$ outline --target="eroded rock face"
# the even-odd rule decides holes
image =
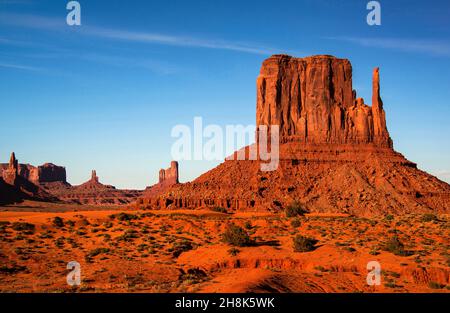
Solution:
[[[66,183],[66,171],[65,167],[55,165],[55,164],[50,163],[46,163],[37,167],[38,171],[38,176],[37,181],[42,183],[51,182],[59,182]]]
[[[159,172],[159,184],[171,185],[179,183],[178,170],[178,162],[176,161],[172,161],[170,167],[166,169],[161,169]]]
[[[28,165],[19,164],[14,152],[12,152],[7,166],[2,165],[1,169],[0,190],[0,203],[5,204],[22,201],[26,199],[42,201],[58,201],[57,198],[50,194],[39,185],[29,180],[27,175],[29,174]]]
[[[166,169],[160,169],[159,174],[159,178],[158,183],[155,184],[146,188],[144,192],[145,197],[151,197],[154,195],[162,193],[167,190],[171,187],[175,185],[179,184],[179,176],[178,161],[172,161],[170,167]]]
[[[257,82],[257,96],[256,121],[257,125],[279,125],[281,142],[292,141],[319,144],[325,143],[346,144],[361,144],[372,143],[381,147],[392,147],[392,141],[386,128],[385,115],[380,95],[378,68],[374,70],[373,79],[373,107],[367,106],[362,98],[357,99],[352,86],[352,67],[348,60],[325,55],[302,58],[295,58],[285,55],[274,55],[264,61]]]
[[[4,182],[12,186],[17,186],[18,184],[19,168],[18,161],[15,156],[15,152],[12,152],[10,158],[8,165],[6,170],[3,171],[2,175]]]
[[[66,171],[65,167],[60,166],[50,163],[46,163],[40,166],[35,166],[28,164],[21,164],[17,163],[17,169],[18,175],[36,184],[56,182],[67,183],[66,178]],[[9,165],[4,163],[0,165],[0,172],[4,172],[8,169]]]

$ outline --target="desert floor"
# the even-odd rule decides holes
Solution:
[[[215,212],[207,209],[170,211],[154,210],[137,211],[118,207],[99,207],[26,202],[19,205],[0,207],[0,292],[369,292],[450,292],[449,216],[433,216],[415,215],[375,217],[371,219],[340,215],[311,215],[289,218],[282,214],[244,212],[231,214]],[[221,241],[221,235],[229,222],[238,225],[247,231],[254,242],[251,246],[235,248]],[[298,234],[317,239],[318,243],[312,252],[294,252],[293,237]],[[82,285],[73,288],[67,284],[66,277],[70,271],[66,268],[68,261],[77,261],[81,266]],[[381,286],[367,285],[367,264],[371,261],[378,261],[381,266]],[[395,234],[404,245],[405,255],[398,255],[385,250],[385,244]]]

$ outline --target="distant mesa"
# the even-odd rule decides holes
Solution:
[[[136,190],[122,190],[110,185],[102,184],[99,179],[96,170],[91,170],[91,178],[83,184],[76,186],[72,186],[69,188],[56,188],[51,191],[62,200],[74,203],[89,205],[122,205],[134,202],[138,197],[142,195],[142,191]]]
[[[40,166],[35,167],[35,166],[28,164],[21,164],[17,163],[16,166],[18,175],[36,184],[42,183],[57,182],[66,183],[66,170],[64,167],[55,165],[51,163],[46,163]],[[7,171],[10,166],[11,166],[11,159],[9,163],[0,163],[0,173]],[[14,151],[10,157],[15,159]]]
[[[137,207],[154,209],[175,208],[190,208],[222,206],[230,211],[265,211],[280,212],[295,200],[310,212],[343,213],[366,216],[390,213],[433,212],[449,213],[450,209],[450,185],[418,169],[416,165],[394,150],[386,124],[386,115],[380,93],[380,77],[378,68],[374,69],[372,79],[372,106],[367,105],[363,99],[358,97],[352,85],[352,67],[349,60],[325,55],[297,58],[285,55],[274,55],[263,62],[257,81],[256,125],[279,125],[280,135],[280,161],[277,171],[261,172],[259,160],[228,160],[189,183],[175,184],[167,188],[152,186],[137,203]]]
[[[66,171],[65,167],[55,165],[51,163],[46,163],[38,167],[28,164],[21,164],[17,161],[14,151],[11,155],[9,163],[4,164],[0,164],[0,171],[1,175],[0,184],[0,204],[6,204],[30,200],[97,205],[121,205],[134,202],[138,197],[142,195],[142,191],[136,190],[117,190],[114,186],[101,184],[95,170],[92,171],[90,180],[78,186],[72,186],[66,180]]]
[[[38,169],[31,166],[19,164],[14,152],[12,152],[10,158],[9,163],[5,164],[1,164],[0,171],[1,175],[0,184],[0,204],[5,204],[27,200],[52,201],[59,201],[56,197],[52,195],[39,185],[28,179],[27,172],[22,169],[34,168],[39,175]]]

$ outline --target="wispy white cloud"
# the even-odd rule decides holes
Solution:
[[[122,40],[127,41],[159,44],[175,46],[191,47],[215,49],[228,50],[257,54],[271,54],[279,52],[281,50],[251,43],[241,42],[234,42],[223,40],[201,39],[201,38],[167,35],[148,32],[138,32],[118,30],[93,27],[87,27],[87,34],[98,37]]]
[[[42,60],[65,59],[70,59],[72,60],[77,59],[82,61],[91,62],[95,64],[101,64],[114,67],[121,67],[141,69],[147,70],[162,75],[168,75],[176,73],[180,71],[180,67],[165,61],[145,58],[133,58],[117,56],[94,52],[88,52],[78,53],[75,51],[69,49],[53,48],[49,47],[46,52],[34,52],[30,53],[16,52],[12,53],[4,52],[0,52],[0,56],[3,56],[9,59],[14,58],[21,58]]]
[[[173,74],[179,71],[179,67],[175,66],[172,64],[158,60],[145,59],[135,58],[127,58],[116,56],[111,56],[102,54],[94,53],[86,53],[82,54],[73,54],[72,57],[74,58],[78,58],[82,60],[96,63],[105,64],[109,66],[120,67],[134,68],[138,68],[151,71],[158,74],[165,75]]]
[[[257,43],[237,41],[231,41],[219,39],[196,38],[198,37],[163,34],[151,32],[144,32],[114,29],[85,25],[78,27],[69,29],[63,18],[56,18],[32,15],[5,13],[0,13],[0,24],[4,24],[13,26],[56,31],[75,31],[81,35],[89,36],[106,39],[110,39],[133,42],[186,47],[214,49],[226,50],[256,54],[268,55],[278,53],[296,53],[293,51],[289,51],[265,46]]]
[[[23,70],[32,71],[43,71],[44,69],[36,67],[23,65],[18,64],[4,63],[0,62],[0,67],[7,68]]]
[[[416,39],[388,38],[374,38],[352,37],[325,37],[328,39],[348,42],[351,43],[366,47],[371,47],[396,50],[407,52],[423,53],[438,56],[450,56],[450,41],[440,40]]]

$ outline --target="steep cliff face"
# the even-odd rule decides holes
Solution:
[[[176,184],[179,182],[178,173],[178,163],[177,161],[173,161],[172,160],[171,165],[168,169],[161,169],[159,172],[159,184],[171,185]]]
[[[50,163],[46,163],[38,167],[28,164],[18,164],[17,166],[18,170],[17,171],[19,176],[32,182],[36,184],[56,182],[67,183],[66,178],[66,171],[65,167],[60,166]],[[4,164],[0,164],[0,174],[8,170],[9,164],[2,163]]]
[[[2,166],[0,185],[0,203],[4,204],[21,201],[27,199],[43,201],[58,201],[57,198],[50,194],[39,185],[33,182],[28,179],[29,170],[27,165],[21,165],[16,158],[15,153],[12,151],[8,165],[6,166]]]
[[[170,167],[166,169],[160,169],[159,174],[159,178],[158,183],[155,184],[146,188],[143,194],[147,197],[150,197],[154,195],[159,194],[167,190],[171,187],[179,183],[179,176],[178,161],[171,161]]]
[[[37,170],[38,174],[37,181],[41,183],[54,182],[59,182],[66,183],[66,171],[65,167],[55,165],[55,164],[50,163],[46,163],[38,167]]]
[[[373,79],[373,107],[366,105],[363,99],[357,98],[352,86],[352,67],[348,60],[325,55],[315,56],[304,58],[295,58],[285,55],[275,55],[264,61],[257,82],[257,94],[256,121],[257,125],[279,125],[281,142],[296,141],[317,144],[327,143],[346,144],[363,144],[372,143],[381,147],[392,147],[392,142],[387,131],[384,112],[380,94],[378,69],[375,69]]]
[[[12,186],[16,186],[18,185],[19,171],[19,165],[14,152],[12,152],[10,158],[7,168],[3,171],[2,175],[4,182]]]

